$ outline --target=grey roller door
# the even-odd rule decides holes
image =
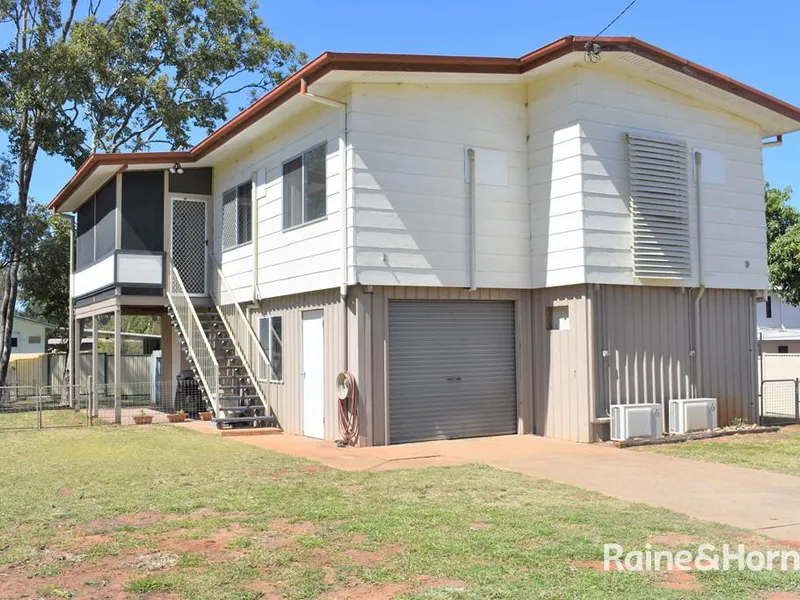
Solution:
[[[517,433],[517,424],[514,302],[485,302],[389,301],[389,403],[391,443]]]

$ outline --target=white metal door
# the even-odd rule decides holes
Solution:
[[[172,260],[186,288],[188,294],[194,296],[204,296],[208,294],[207,283],[207,243],[208,235],[207,200],[172,197],[171,248]]]
[[[323,310],[302,312],[303,354],[303,435],[320,439],[324,438],[324,350]]]

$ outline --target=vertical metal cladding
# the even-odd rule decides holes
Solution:
[[[757,416],[757,340],[754,293],[747,290],[732,290],[708,289],[701,301],[699,358],[701,376],[698,396],[718,398],[719,424],[726,425],[738,417],[754,423]]]
[[[692,366],[690,352],[693,347],[692,330],[692,298],[689,291],[682,288],[618,286],[604,285],[593,288],[592,293],[597,318],[596,349],[598,359],[596,370],[596,413],[598,417],[608,416],[609,404],[666,403],[673,398],[692,397]]]
[[[281,428],[287,433],[302,435],[303,398],[302,359],[302,312],[323,309],[324,331],[325,427],[324,434],[326,440],[333,440],[340,437],[338,425],[337,404],[335,393],[335,379],[341,369],[341,350],[342,320],[339,289],[331,289],[263,300],[260,305],[261,313],[253,315],[254,320],[260,316],[277,315],[282,316],[283,368],[283,381],[269,385],[270,401]]]
[[[533,372],[533,401],[535,434],[543,436],[582,442],[592,441],[590,405],[592,394],[590,382],[590,364],[592,349],[589,342],[591,317],[586,287],[581,286],[532,290],[532,329],[533,351],[532,362]],[[555,307],[566,309],[569,321],[565,328],[554,329],[550,326],[548,310]]]
[[[596,326],[594,336],[596,417],[604,417],[610,404],[645,403],[662,403],[667,411],[669,399],[696,397],[714,397],[718,399],[720,425],[725,425],[735,418],[754,419],[756,382],[756,339],[753,295],[750,291],[707,289],[700,301],[700,322],[695,324],[694,300],[698,290],[663,287],[602,285],[590,287]],[[699,347],[696,348],[695,327],[699,327]]]

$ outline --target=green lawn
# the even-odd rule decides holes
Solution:
[[[800,475],[800,426],[784,427],[779,433],[755,434],[720,438],[702,441],[694,441],[672,444],[640,447],[639,450],[654,452],[687,458],[716,462],[733,464],[745,467],[767,470],[796,475]]]
[[[682,578],[653,574],[603,572],[597,569],[604,542],[617,542],[629,549],[643,549],[649,539],[657,547],[696,547],[697,543],[745,542],[749,548],[781,546],[748,533],[690,519],[667,511],[610,499],[585,491],[479,465],[379,472],[339,472],[223,439],[163,426],[11,432],[0,433],[0,597],[151,598],[242,599],[269,598],[417,598],[440,599],[529,598],[589,599],[602,598],[766,598],[771,591],[800,591],[797,574],[700,571]]]

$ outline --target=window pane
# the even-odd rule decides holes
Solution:
[[[40,344],[41,342],[41,336],[29,336],[28,341],[29,344]]]
[[[284,228],[292,227],[302,223],[302,157],[299,157],[283,165],[283,211],[284,215],[283,222]]]
[[[251,185],[249,182],[239,186],[237,194],[237,234],[238,244],[242,244],[250,242],[252,238],[252,213],[251,190]]]
[[[324,217],[326,213],[326,145],[324,144],[305,153],[303,158],[305,170],[305,198],[306,206],[304,222],[312,221]]]
[[[277,381],[282,381],[282,317],[276,316],[270,318],[271,325],[270,344],[270,360],[272,364],[272,380]]]
[[[14,337],[12,337],[11,340],[11,348],[18,347],[18,338]]]
[[[223,250],[237,245],[237,234],[236,197],[236,189],[227,191],[223,195],[223,216],[222,239]]]

